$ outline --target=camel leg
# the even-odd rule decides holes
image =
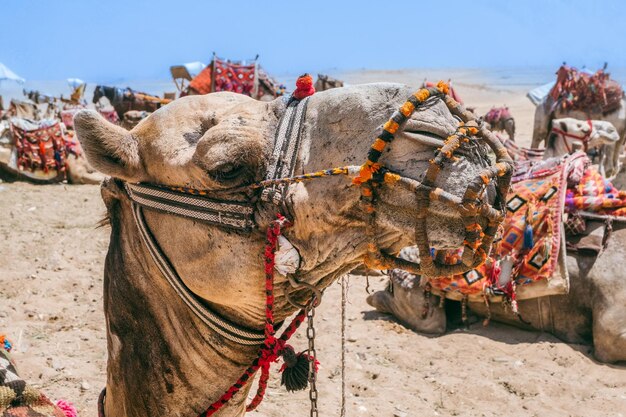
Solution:
[[[510,140],[515,141],[515,123],[514,119],[510,118],[505,123],[505,131],[506,131],[508,135]]]
[[[533,136],[531,144],[531,148],[539,148],[541,142],[545,140],[548,134],[548,126],[552,115],[546,111],[546,101],[536,107],[534,122]]]

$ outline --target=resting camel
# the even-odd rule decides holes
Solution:
[[[611,123],[603,120],[592,120],[584,121],[571,118],[553,119],[551,131],[546,140],[546,147],[544,155],[544,159],[562,156],[573,152],[577,146],[585,150],[595,148],[601,148],[605,146],[610,151],[606,153],[609,160],[612,158],[614,148],[618,143],[620,139],[619,133]],[[602,160],[601,165],[606,169],[606,160]]]
[[[499,108],[492,108],[483,118],[490,126],[493,131],[498,132],[506,132],[510,140],[515,141],[515,121],[510,112],[508,107],[501,107]]]
[[[361,263],[368,250],[367,219],[360,202],[360,187],[352,186],[348,177],[336,176],[290,185],[281,192],[280,207],[255,197],[252,232],[233,230],[165,212],[137,207],[136,182],[198,189],[233,200],[249,201],[250,192],[236,187],[265,178],[270,164],[276,129],[286,109],[283,98],[264,103],[239,94],[224,92],[181,98],[151,114],[130,132],[106,121],[94,111],[84,110],[75,115],[75,129],[89,161],[100,171],[113,177],[102,184],[102,194],[111,227],[111,241],[105,264],[104,301],[108,342],[108,362],[104,414],[108,417],[142,417],[148,415],[197,416],[222,395],[257,357],[260,342],[250,345],[238,343],[206,324],[200,315],[211,311],[241,332],[260,334],[266,318],[263,261],[266,228],[275,220],[279,209],[294,222],[283,234],[299,254],[298,282],[322,289]],[[373,84],[329,90],[309,97],[300,136],[302,145],[296,159],[295,173],[311,172],[332,167],[360,163],[381,126],[412,92],[408,87],[392,84]],[[439,99],[431,99],[404,123],[380,162],[404,176],[417,178],[428,165],[435,147],[457,129],[458,121]],[[415,193],[398,186],[381,185],[375,203],[377,228],[372,236],[381,250],[394,254],[415,239],[417,217]],[[458,247],[466,236],[460,216],[443,203],[432,201],[426,226],[433,247]],[[484,168],[489,160],[469,153],[444,167],[435,184],[459,196]],[[302,303],[311,298],[309,289],[294,290],[283,275],[275,276],[274,321],[281,322],[297,310],[286,298]],[[183,285],[175,290],[163,276],[145,242],[157,242]],[[216,413],[221,417],[243,415],[249,383]],[[489,190],[483,198],[494,199]]]
[[[590,113],[574,110],[565,111],[561,108],[553,109],[553,102],[549,96],[537,106],[535,113],[533,136],[531,147],[538,148],[543,140],[547,138],[552,126],[553,119],[568,118],[572,118],[580,120],[601,120],[610,122],[618,132],[620,139],[616,145],[611,159],[606,161],[606,176],[613,176],[617,174],[620,169],[620,163],[619,159],[626,142],[626,99],[622,98],[620,108],[608,114],[596,113]]]
[[[567,268],[570,278],[570,290],[568,295],[554,295],[518,301],[519,314],[528,324],[524,323],[509,311],[505,311],[501,304],[491,304],[491,319],[520,327],[549,332],[566,342],[580,344],[593,344],[595,358],[600,361],[610,363],[626,361],[626,271],[621,266],[626,245],[626,230],[622,229],[613,232],[606,250],[596,257],[594,253],[567,253]],[[380,312],[389,313],[413,330],[429,334],[443,334],[446,330],[446,309],[439,307],[439,296],[431,295],[426,302],[424,290],[420,285],[420,277],[395,269],[390,274],[389,287],[368,297],[367,302]],[[484,317],[487,313],[485,304],[469,302],[468,308]],[[588,228],[597,229],[603,227],[603,222],[588,222]]]
[[[122,88],[99,85],[95,88],[92,102],[98,106],[103,97],[107,98],[111,106],[113,106],[118,115],[119,120],[123,120],[125,113],[132,110],[152,112],[171,101],[157,97],[146,93],[135,91],[129,88]]]
[[[24,181],[39,184],[44,184],[57,183],[67,179],[68,183],[73,184],[98,184],[104,179],[103,175],[92,168],[82,153],[79,143],[75,140],[66,142],[66,146],[73,148],[73,152],[65,152],[65,172],[59,172],[55,169],[44,173],[40,168],[33,172],[18,168],[16,161],[17,155],[17,151],[14,145],[15,140],[12,136],[10,126],[11,122],[7,121],[0,121],[0,179],[7,181]],[[12,119],[13,123],[17,124],[28,129],[36,129],[42,125],[37,122],[21,119]],[[70,134],[66,131],[66,135]]]
[[[552,128],[546,140],[546,149],[531,149],[518,146],[508,138],[500,138],[514,160],[539,160],[562,156],[571,153],[576,150],[600,150],[593,157],[593,162],[599,164],[600,171],[605,176],[605,167],[608,161],[612,160],[613,153],[620,138],[615,128],[610,122],[593,120],[583,121],[570,118],[555,119],[552,124]]]
[[[317,92],[319,92],[334,88],[342,87],[344,86],[344,82],[340,80],[333,78],[323,74],[318,74],[318,77],[315,83],[314,87]]]

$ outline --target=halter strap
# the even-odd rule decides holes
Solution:
[[[558,134],[562,139],[566,147],[567,151],[571,154],[572,150],[567,139],[570,138],[578,140],[582,142],[586,153],[588,149],[588,145],[593,129],[593,125],[591,119],[587,119],[587,123],[589,127],[589,132],[582,136],[577,136],[555,127],[552,128],[552,132]]]
[[[268,171],[266,176],[266,180],[275,180],[292,177],[294,174],[296,164],[301,140],[300,139],[302,126],[304,121],[309,97],[299,100],[292,99],[288,102],[287,107],[280,121],[275,135],[274,146]],[[264,189],[261,195],[262,201],[271,201],[276,204],[280,204],[287,184],[276,184]]]
[[[253,225],[253,205],[249,202],[228,201],[211,198],[204,195],[188,195],[176,190],[145,184],[135,184],[125,183],[125,187],[129,196],[133,202],[141,206],[174,215],[190,218],[211,224],[239,230],[249,231]]]
[[[145,222],[142,210],[139,204],[133,202],[132,206],[134,219],[140,234],[142,240],[161,273],[178,295],[193,312],[199,318],[210,328],[222,336],[231,341],[244,345],[259,345],[263,343],[265,339],[265,335],[263,330],[258,331],[246,329],[223,318],[199,302],[195,295],[190,291],[180,278],[154,238]]]

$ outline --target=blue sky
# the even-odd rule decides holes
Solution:
[[[542,66],[556,68],[563,60],[577,66],[599,67],[608,60],[611,68],[626,68],[626,0],[493,0],[459,1],[455,0],[353,1],[268,1],[234,0],[225,1],[171,0],[0,0],[0,60],[20,75],[31,80],[58,79],[78,77],[94,81],[125,79],[167,79],[169,65],[199,60],[208,62],[214,50],[221,56],[234,59],[254,57],[258,52],[263,66],[273,73],[282,74],[333,69],[445,67]]]

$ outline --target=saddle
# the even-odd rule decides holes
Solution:
[[[606,114],[616,110],[620,107],[621,100],[623,96],[623,90],[620,84],[610,78],[608,73],[601,69],[594,74],[589,74],[583,71],[580,71],[575,68],[564,65],[557,70],[557,80],[549,95],[554,102],[554,108],[561,108],[564,110],[577,110],[587,112]]]
[[[33,172],[39,170],[45,173],[55,169],[58,173],[65,173],[66,153],[64,133],[59,121],[53,120],[44,120],[36,122],[24,119],[13,118],[11,121],[11,130],[15,147],[17,151],[17,163],[18,169]]]
[[[500,121],[505,121],[512,118],[508,108],[504,107],[499,108],[492,108],[485,116],[485,121],[493,126]]]
[[[562,222],[562,209],[564,204],[568,166],[568,159],[564,158],[553,161],[549,164],[541,163],[525,167],[522,172],[516,171],[506,203],[506,216],[499,240],[495,242],[489,259],[483,266],[460,275],[429,280],[434,293],[445,293],[447,298],[459,299],[466,296],[475,301],[481,300],[485,295],[498,299],[526,298],[522,287],[537,282],[548,282],[549,292],[554,294],[567,293],[569,286],[569,278],[564,267],[564,236]],[[447,252],[434,254],[446,263],[455,263],[459,254]]]
[[[461,275],[429,280],[433,292],[454,299],[461,299],[466,296],[473,301],[480,301],[486,296],[492,299],[527,299],[567,293],[569,289],[569,279],[565,262],[567,252],[593,257],[599,256],[608,244],[614,220],[626,220],[626,192],[619,191],[593,167],[584,152],[579,151],[571,155],[539,161],[517,161],[510,192],[507,197],[506,215],[500,239],[496,242],[488,261],[482,266]],[[459,255],[453,252],[434,253],[447,263],[454,263]],[[625,223],[621,222],[615,227],[625,227]]]

